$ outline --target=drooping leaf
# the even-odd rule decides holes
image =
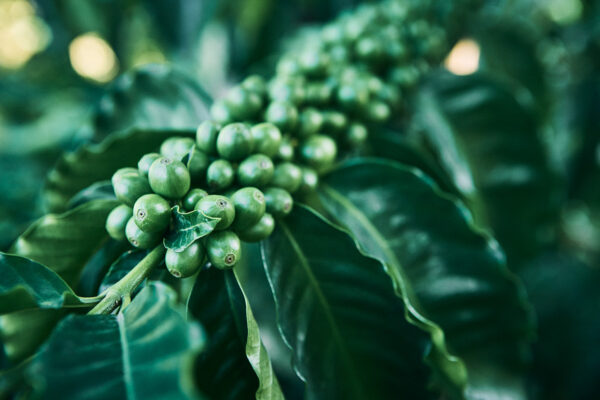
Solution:
[[[83,204],[92,200],[105,199],[116,199],[116,198],[112,184],[110,180],[105,180],[103,181],[97,182],[85,188],[77,193],[72,197],[68,203],[67,209],[71,209]]]
[[[140,399],[190,398],[192,393],[189,386],[189,360],[203,345],[203,334],[197,324],[187,322],[184,315],[175,305],[175,293],[164,284],[154,283],[144,288],[123,312],[117,315],[68,315],[57,327],[48,341],[36,356],[29,376],[34,386],[44,398],[71,398],[104,399],[111,398]]]
[[[427,397],[426,384],[428,371],[423,361],[427,339],[425,334],[405,320],[403,303],[394,293],[392,282],[379,262],[360,253],[352,239],[303,206],[297,206],[285,220],[278,221],[275,231],[262,245],[263,260],[276,302],[281,332],[293,352],[296,371],[306,383],[307,398],[324,399],[407,398],[418,399]]]
[[[107,214],[119,203],[114,200],[96,200],[84,204],[74,209],[59,215],[49,214],[36,221],[13,245],[11,252],[42,264],[53,271],[69,285],[73,286],[77,283],[85,265],[109,238],[104,227]],[[41,310],[26,310],[9,314],[1,317],[0,336],[5,350],[11,360],[16,361],[32,354],[48,335],[63,313],[59,310],[45,309]],[[21,331],[27,334],[17,334]]]
[[[86,262],[100,247],[109,238],[104,227],[107,215],[119,203],[115,200],[96,200],[84,204],[74,209],[58,215],[48,214],[32,224],[26,232],[17,239],[10,252],[21,256],[29,258],[46,266],[55,272],[70,285],[76,283]]]
[[[432,363],[448,363],[448,352],[461,358],[467,369],[467,395],[471,398],[524,398],[522,378],[532,332],[532,322],[522,288],[506,268],[504,257],[497,244],[476,231],[466,210],[461,204],[444,194],[421,173],[390,161],[375,159],[360,159],[345,164],[325,178],[318,190],[323,206],[351,231],[363,251],[381,261],[394,282],[399,296],[403,298],[409,312],[409,319],[430,333],[434,344]]]
[[[181,212],[178,206],[174,206],[172,212],[173,228],[164,239],[164,244],[167,249],[171,249],[177,252],[183,251],[185,249],[195,241],[211,233],[221,219],[208,216],[198,210],[190,212]]]
[[[0,253],[0,315],[28,309],[59,309],[65,307],[81,306],[85,304],[57,274],[43,265],[23,257]]]
[[[196,381],[199,389],[211,398],[226,399],[249,398],[264,399],[283,399],[278,382],[273,372],[269,358],[261,342],[257,325],[245,295],[232,271],[223,272],[215,268],[209,268],[201,271],[188,300],[188,314],[204,325],[208,338],[206,348],[195,361]]]
[[[100,139],[113,132],[133,128],[151,130],[171,129],[184,130],[190,129],[195,130],[202,121],[209,118],[208,109],[212,100],[208,94],[203,90],[195,80],[165,64],[148,64],[140,68],[121,76],[114,82],[106,95],[101,99],[95,120],[96,138]]]
[[[509,261],[531,256],[553,238],[558,205],[561,198],[560,182],[551,167],[542,141],[535,113],[518,102],[513,93],[502,84],[482,75],[473,75],[460,77],[441,73],[432,77],[428,84],[420,89],[417,102],[417,121],[446,171],[472,211],[477,224],[490,230],[506,251]]]
[[[44,200],[48,209],[55,212],[65,210],[70,199],[80,191],[99,181],[109,180],[117,169],[124,167],[137,167],[137,163],[144,154],[157,151],[164,140],[169,137],[192,135],[193,131],[163,130],[139,130],[135,129],[114,133],[98,144],[84,144],[74,152],[63,155],[54,168],[49,172],[44,190]]]

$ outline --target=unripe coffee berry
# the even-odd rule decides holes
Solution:
[[[126,236],[128,240],[134,247],[142,249],[149,249],[155,246],[159,243],[162,238],[162,234],[159,232],[145,232],[140,229],[135,222],[134,217],[131,217],[128,222],[125,230]]]
[[[272,157],[276,155],[280,145],[282,137],[280,130],[273,123],[263,123],[252,126],[251,132],[254,142],[254,150],[269,157]]]
[[[266,202],[263,194],[259,189],[252,187],[246,187],[235,192],[231,198],[235,208],[235,219],[233,225],[236,230],[246,229],[257,223],[264,214],[266,209]]]
[[[266,94],[267,86],[265,80],[261,76],[257,75],[251,75],[246,78],[240,85],[245,89],[251,91],[257,94],[262,97]]]
[[[107,218],[105,227],[111,238],[117,240],[121,240],[125,239],[125,228],[129,219],[131,218],[133,212],[131,207],[124,204],[121,204],[112,210],[109,214]]]
[[[130,206],[132,206],[138,198],[145,194],[151,193],[151,189],[147,178],[140,174],[139,170],[132,168],[123,168],[116,171],[112,178],[112,183],[113,189],[118,200]]]
[[[298,112],[295,106],[291,102],[275,101],[268,106],[265,115],[265,119],[269,122],[275,124],[281,131],[289,131],[295,128],[298,118]]]
[[[165,263],[168,271],[176,278],[184,278],[189,277],[196,273],[202,267],[205,256],[205,248],[198,242],[194,242],[181,252],[176,252],[172,249],[168,249],[165,255]]]
[[[228,228],[233,222],[236,215],[234,205],[227,197],[219,195],[209,195],[199,200],[195,207],[195,210],[201,211],[204,215],[216,218],[220,218],[220,220],[215,227],[215,230],[222,230]]]
[[[255,154],[242,161],[238,167],[237,176],[240,184],[246,186],[265,186],[271,181],[274,171],[274,165],[270,158],[262,154]]]
[[[160,150],[160,154],[164,157],[180,161],[186,156],[188,155],[191,150],[195,145],[195,141],[191,138],[183,137],[172,137],[165,140],[161,145]]]
[[[335,160],[337,153],[337,146],[334,140],[325,135],[314,135],[304,142],[301,147],[301,153],[304,160],[312,167],[319,172],[323,171],[332,165]]]
[[[242,123],[234,123],[225,126],[219,133],[217,139],[217,151],[220,156],[228,160],[239,160],[249,155],[253,149],[253,140],[252,135],[248,127]]]
[[[231,164],[226,160],[220,159],[212,162],[209,166],[207,170],[207,174],[206,178],[208,186],[213,190],[220,190],[228,188],[233,183],[234,179],[234,170]]]
[[[222,125],[227,124],[233,121],[234,119],[233,115],[227,104],[223,101],[215,101],[210,109],[210,113],[213,120],[218,123]]]
[[[309,193],[313,191],[317,188],[319,180],[317,172],[314,169],[306,167],[302,167],[302,181],[300,187],[298,191],[302,193]]]
[[[146,232],[162,232],[168,227],[171,217],[171,212],[169,203],[162,197],[156,194],[148,194],[141,197],[135,202],[133,210],[133,215],[136,225],[142,230]]]
[[[272,214],[274,217],[279,218],[285,217],[287,215],[292,211],[293,205],[293,199],[289,192],[283,189],[279,188],[271,187],[273,188],[268,188],[265,192],[266,209],[268,213]]]
[[[152,163],[157,159],[161,157],[161,155],[157,153],[149,153],[147,154],[146,154],[139,160],[138,165],[138,169],[141,174],[147,177],[149,169]]]
[[[272,215],[266,212],[261,219],[254,225],[244,230],[238,232],[238,235],[241,240],[247,242],[258,242],[265,239],[270,236],[273,231],[275,227],[275,221]]]
[[[292,163],[288,162],[278,164],[275,168],[273,178],[270,185],[284,189],[291,193],[295,192],[300,186],[302,177],[301,170],[298,166]]]
[[[233,268],[241,257],[241,243],[239,237],[233,232],[228,230],[226,231],[220,231],[211,233],[206,240],[206,249],[209,260],[213,266],[219,269],[229,269]]]
[[[220,126],[214,122],[210,121],[204,121],[198,126],[196,133],[196,144],[198,148],[208,154],[216,154],[216,143],[218,134],[220,130]]]
[[[317,110],[313,108],[306,108],[300,115],[298,132],[300,137],[307,137],[317,133],[321,129],[323,122],[323,117],[321,113]]]
[[[194,211],[195,207],[199,200],[209,195],[205,190],[197,188],[192,188],[186,195],[183,200],[183,206],[186,211]]]
[[[182,162],[163,157],[153,162],[149,171],[149,178],[150,186],[154,192],[171,199],[178,199],[183,197],[188,191],[190,187],[191,181],[190,175],[188,170]]]
[[[259,95],[240,86],[236,86],[229,91],[225,99],[225,103],[230,111],[233,118],[237,120],[244,120],[252,118],[262,107],[262,100]]]

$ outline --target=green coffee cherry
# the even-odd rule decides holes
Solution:
[[[302,167],[302,181],[298,192],[304,193],[308,193],[313,192],[317,188],[319,180],[317,172],[314,169],[306,167]]]
[[[132,216],[132,208],[124,204],[121,204],[112,210],[109,214],[106,221],[105,227],[111,238],[118,240],[125,240],[125,229],[128,221]]]
[[[337,147],[335,141],[328,136],[324,135],[314,135],[304,142],[301,147],[301,153],[303,158],[307,163],[309,165],[319,172],[321,172],[331,166],[335,160],[337,153]]]
[[[261,76],[255,75],[251,75],[246,78],[240,85],[245,89],[251,91],[257,94],[262,97],[266,94],[267,86],[265,80]]]
[[[294,129],[297,123],[298,117],[298,112],[295,106],[291,102],[275,101],[270,103],[266,111],[265,116],[266,120],[276,126],[283,131],[288,131]]]
[[[273,187],[269,188],[265,191],[266,211],[271,214],[277,218],[281,218],[289,214],[293,207],[293,199],[289,192],[285,190],[280,188]]]
[[[350,146],[355,147],[359,147],[363,145],[366,141],[368,137],[368,133],[367,128],[362,124],[358,123],[354,123],[350,125],[346,134],[346,141]]]
[[[284,189],[291,193],[295,192],[299,187],[301,183],[302,176],[301,169],[296,165],[292,163],[288,162],[278,164],[275,168],[273,178],[270,185]]]
[[[312,83],[306,86],[306,90],[305,101],[312,104],[321,105],[327,104],[331,100],[332,96],[333,90],[332,86],[326,83]]]
[[[180,161],[186,156],[188,155],[191,150],[195,145],[193,138],[179,137],[173,137],[165,140],[161,145],[160,150],[160,154],[164,157]]]
[[[272,157],[276,155],[280,145],[282,136],[280,130],[276,126],[271,123],[262,123],[253,126],[251,129],[251,134],[255,145],[254,150],[269,157]]]
[[[277,75],[284,76],[296,76],[300,74],[300,66],[296,60],[288,57],[284,57],[286,58],[281,58],[277,65],[276,69]]]
[[[157,153],[149,153],[147,154],[146,154],[139,160],[138,165],[138,169],[141,174],[147,177],[149,169],[152,163],[157,159],[161,157],[161,155]]]
[[[154,192],[168,198],[175,199],[182,198],[188,191],[190,187],[191,181],[190,175],[188,170],[182,162],[168,158],[162,157],[153,162],[149,171],[149,178],[150,186]]]
[[[200,150],[208,154],[216,154],[216,143],[219,131],[220,131],[220,126],[214,122],[210,121],[205,121],[198,126],[196,133],[196,144]]]
[[[341,132],[347,127],[348,121],[346,115],[343,113],[335,111],[328,111],[324,113],[324,130],[334,132],[334,133]]]
[[[280,101],[292,103],[297,105],[303,102],[305,95],[303,84],[304,84],[303,79],[296,77],[278,77],[271,82],[269,89],[269,96],[272,101]]]
[[[186,211],[194,211],[195,207],[199,200],[209,195],[205,190],[197,188],[192,188],[186,195],[183,200],[183,206]]]
[[[205,248],[198,242],[194,242],[181,252],[176,252],[171,249],[167,249],[165,256],[165,263],[168,271],[176,278],[184,278],[192,276],[202,267],[205,256]]]
[[[170,204],[163,198],[156,194],[148,194],[141,197],[135,202],[133,210],[133,215],[136,225],[145,232],[162,232],[168,227],[171,217]]]
[[[337,93],[337,97],[338,101],[342,107],[349,110],[353,110],[360,109],[367,106],[369,102],[369,90],[365,86],[358,84],[342,84],[338,89]]]
[[[222,230],[228,228],[233,222],[236,215],[234,205],[227,197],[218,195],[209,195],[199,200],[195,207],[195,209],[200,211],[207,216],[221,219],[216,226],[214,230]]]
[[[187,162],[187,167],[192,181],[198,183],[202,181],[206,175],[206,171],[210,163],[208,155],[196,147],[190,154],[190,156]]]
[[[237,233],[240,239],[246,242],[258,242],[263,240],[270,236],[274,229],[275,225],[275,221],[272,215],[266,212],[261,219],[254,225]]]
[[[220,159],[212,162],[209,166],[207,170],[207,176],[206,178],[208,186],[213,190],[220,190],[228,188],[233,183],[234,179],[234,170],[230,162]]]
[[[322,115],[317,109],[313,108],[307,108],[301,112],[299,119],[299,125],[298,132],[301,137],[307,137],[317,133],[321,129],[324,120]]]
[[[230,111],[232,117],[237,120],[243,120],[252,118],[262,107],[262,100],[259,95],[240,86],[236,86],[229,91],[225,99],[225,103]]]
[[[246,186],[265,186],[271,181],[274,171],[274,165],[270,158],[262,154],[255,154],[242,161],[238,167],[237,176],[240,184]]]
[[[381,61],[385,53],[385,50],[382,42],[372,37],[363,37],[356,43],[355,48],[355,52],[358,58],[368,63],[377,63]]]
[[[213,266],[219,269],[230,269],[234,267],[241,257],[241,245],[239,237],[233,232],[228,230],[226,231],[220,231],[211,233],[206,240],[206,250],[210,261]]]
[[[391,110],[387,104],[381,101],[372,101],[369,105],[367,111],[367,116],[372,122],[379,123],[384,122],[388,120],[391,114]]]
[[[132,206],[138,198],[145,194],[151,193],[151,189],[147,178],[140,174],[139,170],[132,168],[123,168],[116,171],[112,178],[112,183],[113,189],[118,200],[130,206]]]
[[[294,157],[295,152],[294,149],[293,140],[289,137],[283,137],[282,141],[278,150],[277,157],[282,160],[285,161],[292,161]]]
[[[217,139],[217,151],[220,156],[228,160],[239,160],[249,155],[253,149],[253,140],[252,135],[248,127],[242,123],[233,123],[225,126],[219,133]]]
[[[210,109],[210,114],[214,121],[222,125],[227,124],[233,121],[234,119],[233,115],[227,104],[223,101],[215,101]]]
[[[266,202],[263,194],[259,189],[252,187],[246,187],[235,192],[231,198],[235,208],[235,219],[233,225],[236,230],[243,230],[257,223],[264,214],[266,209]]]
[[[131,217],[128,221],[126,226],[125,233],[128,240],[134,247],[144,249],[149,249],[155,246],[159,243],[162,238],[162,232],[145,232],[136,225],[134,217]]]
[[[326,53],[322,52],[315,48],[311,48],[304,51],[299,57],[299,63],[302,71],[310,76],[323,76],[326,72],[329,65],[329,59]]]

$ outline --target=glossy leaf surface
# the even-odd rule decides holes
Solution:
[[[459,77],[446,74],[435,75],[419,92],[417,119],[444,168],[472,211],[477,224],[490,230],[506,251],[509,261],[531,256],[545,243],[552,239],[557,207],[561,197],[560,186],[555,172],[550,168],[547,154],[540,136],[539,125],[534,112],[519,102],[511,91],[503,84],[483,75]]]
[[[75,306],[83,304],[70,287],[53,271],[41,264],[19,256],[0,253],[0,314],[4,314],[23,310],[40,308],[45,309],[59,309],[64,307]]]
[[[423,333],[405,320],[403,302],[395,295],[391,280],[385,273],[380,263],[361,254],[352,239],[344,232],[334,227],[307,208],[296,206],[288,218],[278,221],[275,231],[262,245],[264,263],[277,305],[278,318],[282,334],[293,352],[297,374],[305,380],[308,398],[335,399],[396,398],[400,396],[413,399],[426,398],[427,367],[422,363],[427,339]]]
[[[472,398],[523,397],[520,379],[526,359],[532,324],[522,288],[506,268],[503,255],[497,245],[474,229],[467,210],[460,204],[437,189],[428,178],[417,171],[389,161],[376,159],[359,159],[342,166],[327,177],[320,188],[319,194],[325,208],[350,230],[364,252],[382,262],[409,310],[409,318],[431,334],[434,345],[431,362],[440,369],[452,373],[456,382],[460,383],[467,379],[467,395]],[[450,354],[460,356],[462,360],[455,361]],[[467,378],[462,370],[463,362],[467,369]]]
[[[36,356],[30,377],[34,386],[48,398],[71,398],[104,399],[110,398],[141,399],[189,398],[191,394],[186,366],[191,356],[201,348],[204,339],[199,326],[186,322],[185,317],[174,305],[175,292],[161,284],[154,284],[146,287],[123,312],[117,315],[86,316],[70,315],[59,324],[48,341]]]

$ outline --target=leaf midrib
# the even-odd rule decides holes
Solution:
[[[286,223],[280,221],[280,226],[286,237],[297,255],[301,265],[305,272],[309,280],[311,285],[315,291],[319,302],[324,310],[327,321],[331,328],[334,338],[334,342],[339,349],[344,360],[345,369],[351,376],[350,382],[353,388],[351,392],[358,399],[368,398],[364,396],[364,389],[358,384],[359,380],[359,376],[355,370],[355,367],[351,357],[345,346],[336,321],[326,298],[322,291],[320,286],[300,246],[291,233]]]
[[[127,399],[132,400],[136,399],[133,383],[132,369],[130,363],[130,353],[125,324],[124,316],[121,312],[116,318],[120,336],[122,353],[123,369],[123,379],[127,397]]]

